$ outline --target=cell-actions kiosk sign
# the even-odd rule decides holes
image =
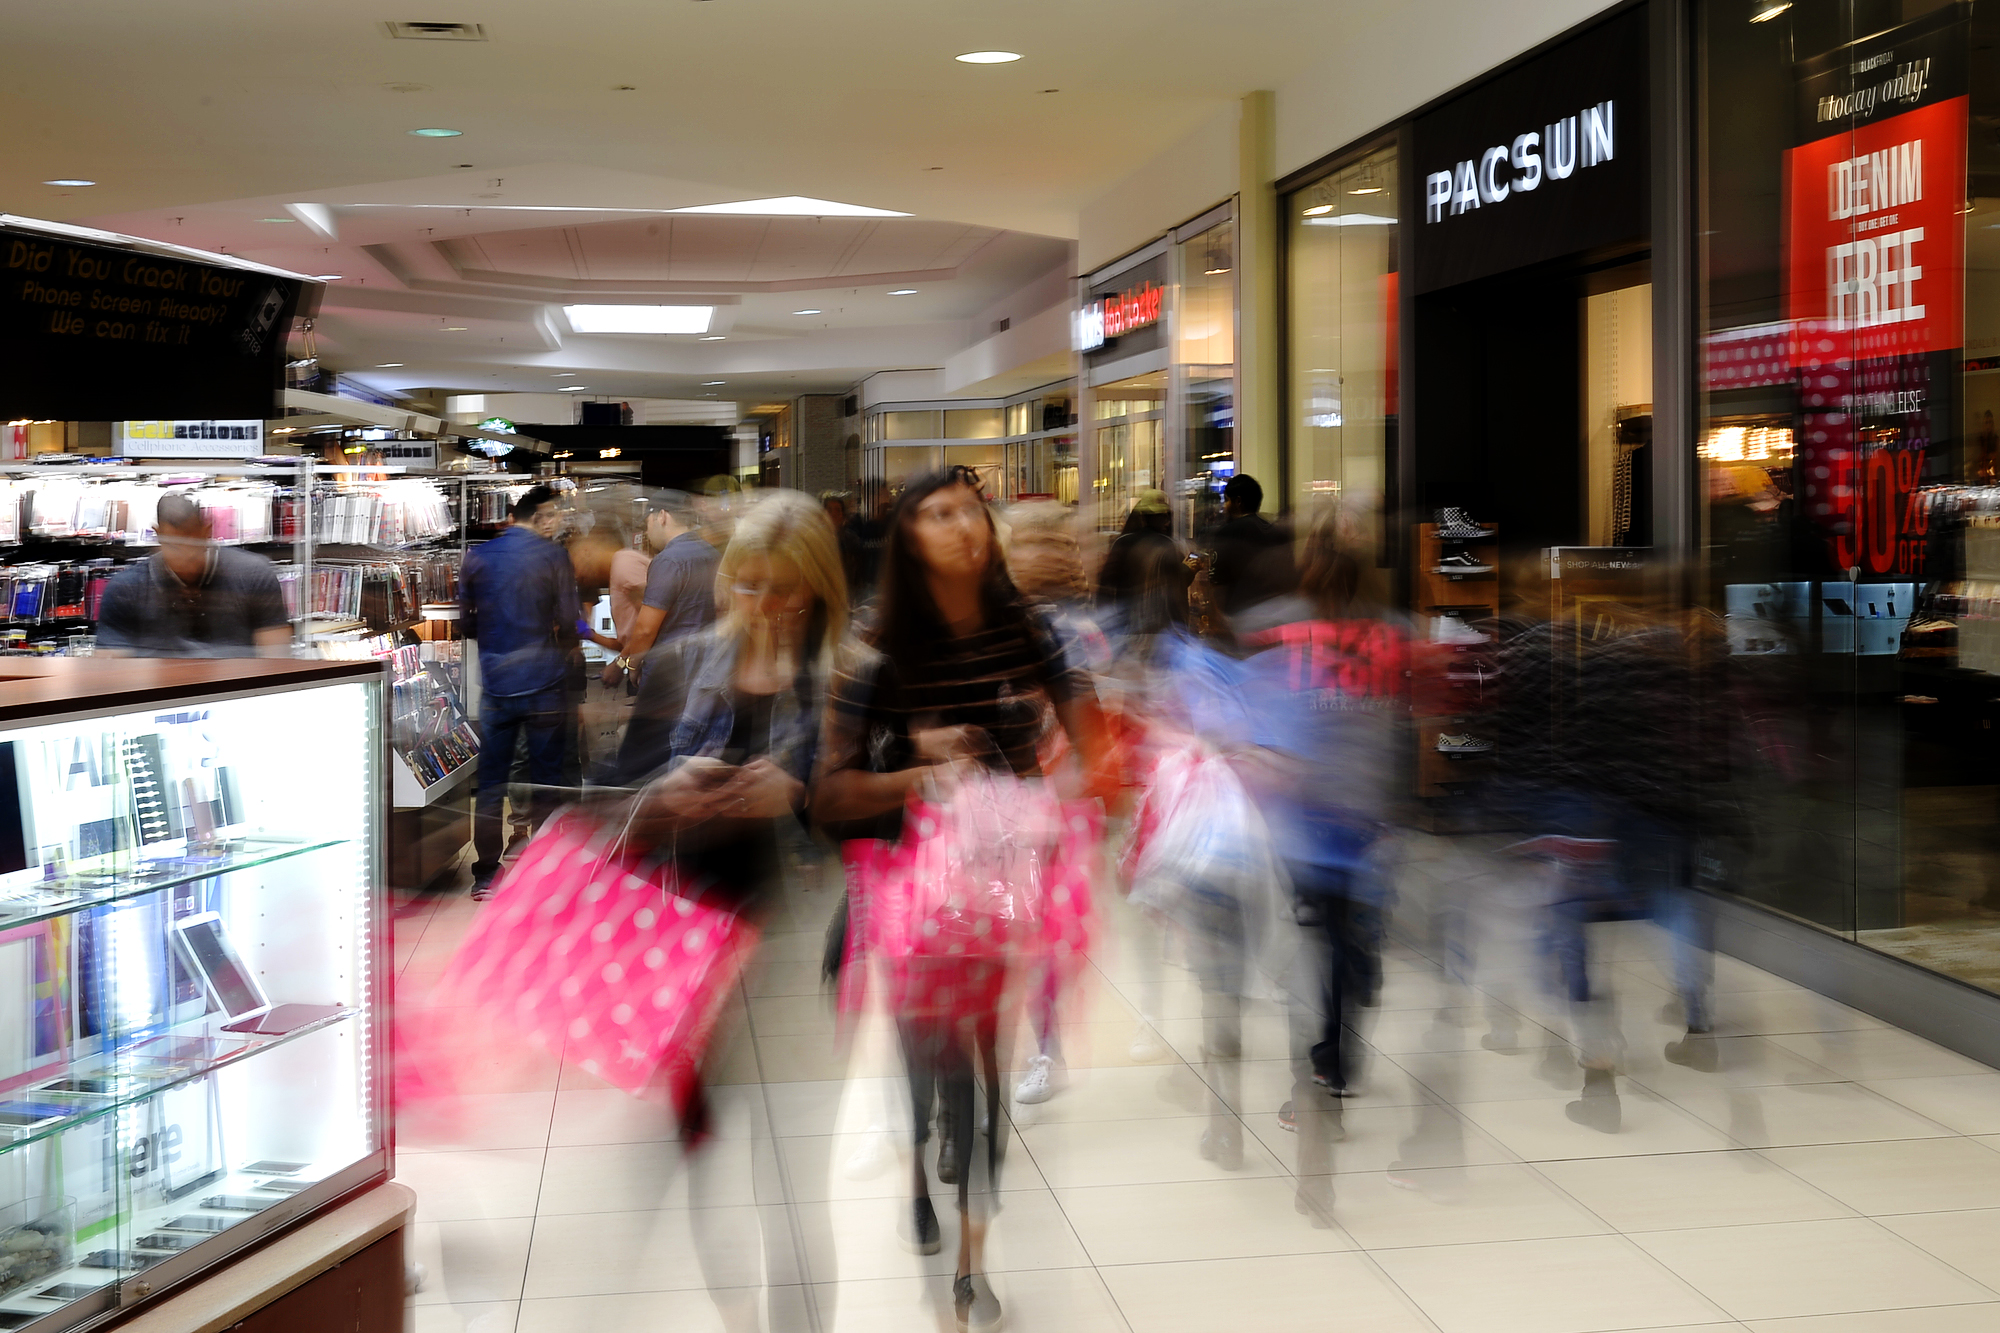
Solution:
[[[0,217],[0,415],[63,420],[266,419],[274,415],[283,380],[287,335],[303,298],[320,292],[318,284],[262,267],[211,262],[197,252],[148,243],[118,244],[118,237]]]
[[[1802,511],[1824,534],[1833,567],[1869,575],[1922,576],[1928,539],[1927,511],[1917,500],[1929,450],[1952,432],[1949,363],[1964,343],[1965,221],[1968,110],[1964,56],[1970,37],[1958,6],[1799,65],[1797,146],[1786,153],[1784,175],[1785,306],[1791,367],[1799,396],[1798,463]]]

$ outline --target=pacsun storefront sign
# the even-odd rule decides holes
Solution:
[[[1641,239],[1647,234],[1647,50],[1644,8],[1612,19],[1418,117],[1414,126],[1415,165],[1420,169],[1423,225],[1414,231],[1414,291],[1421,293],[1607,245]]]

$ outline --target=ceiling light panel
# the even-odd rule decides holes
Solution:
[[[966,52],[953,58],[958,62],[972,64],[1002,64],[1017,61],[1023,57],[1018,53],[995,50]]]
[[[565,305],[563,309],[573,329],[579,333],[702,334],[709,328],[715,308],[710,306],[633,305]]]
[[[797,196],[786,196],[679,208],[667,211],[682,214],[719,214],[756,216],[871,217],[910,217],[909,213]]]

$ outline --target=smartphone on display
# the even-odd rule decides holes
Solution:
[[[0,1329],[11,1329],[23,1327],[45,1317],[40,1313],[27,1313],[7,1311],[0,1311]]]
[[[78,1300],[102,1290],[104,1286],[93,1286],[70,1283],[61,1283],[45,1289],[35,1294],[35,1298],[63,1302]]]
[[[202,1207],[220,1211],[259,1212],[274,1205],[278,1200],[259,1199],[240,1195],[216,1195],[204,1198],[201,1202]]]
[[[217,1234],[235,1224],[232,1220],[223,1218],[214,1218],[191,1214],[175,1218],[161,1225],[163,1229],[171,1231],[183,1231],[207,1234]]]
[[[165,1256],[140,1254],[130,1251],[98,1250],[78,1262],[80,1267],[110,1269],[118,1271],[138,1271],[165,1261]]]
[[[186,1250],[203,1243],[204,1238],[193,1236],[180,1236],[156,1233],[138,1239],[135,1243],[135,1248],[144,1251],[161,1251],[176,1253]]]
[[[256,1188],[267,1191],[288,1195],[299,1193],[312,1187],[316,1182],[305,1182],[278,1180],[266,1180],[258,1182]]]
[[[246,1164],[241,1170],[249,1173],[282,1176],[294,1175],[306,1168],[310,1163],[271,1160],[262,1160]]]

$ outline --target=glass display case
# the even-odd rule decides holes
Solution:
[[[71,1329],[128,1308],[389,1172],[380,856],[384,736],[384,669],[377,663],[89,660],[13,661],[0,685],[0,1328]]]

